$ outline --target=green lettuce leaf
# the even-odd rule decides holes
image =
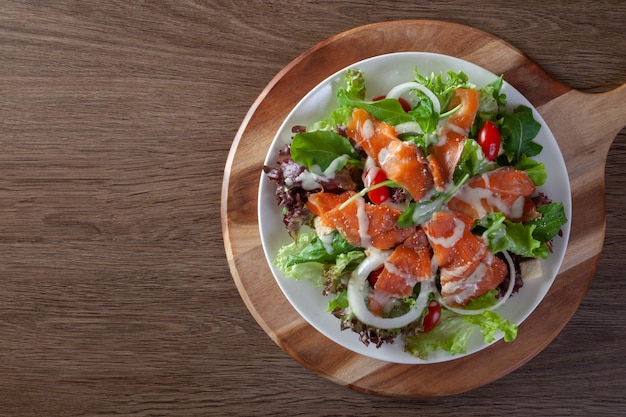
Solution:
[[[405,351],[422,359],[428,359],[428,353],[441,349],[453,355],[466,353],[468,341],[473,332],[479,329],[485,342],[489,343],[495,339],[495,334],[498,330],[503,332],[504,340],[508,342],[515,340],[517,333],[517,326],[504,319],[497,313],[490,311],[486,311],[481,314],[473,315],[462,315],[443,308],[439,322],[430,332],[424,333],[418,332],[406,337],[405,344]]]
[[[475,88],[475,85],[469,82],[467,75],[461,71],[457,72],[451,71],[447,71],[445,79],[443,77],[443,72],[436,75],[432,73],[428,76],[421,75],[415,67],[415,81],[422,84],[434,93],[439,100],[442,111],[448,109],[454,90],[458,88]]]
[[[342,163],[337,165],[335,172],[343,168],[350,159],[360,163],[358,155],[347,138],[344,137],[333,131],[314,131],[312,132],[305,132],[296,134],[293,138],[290,150],[292,158],[295,162],[312,170],[316,164],[323,172],[338,158],[346,155],[349,157]]]
[[[312,124],[307,127],[307,131],[335,131],[338,126],[345,126],[352,114],[353,106],[340,107],[334,109],[329,116]],[[342,89],[344,93],[348,97],[355,100],[364,100],[366,92],[364,73],[357,69],[347,69],[344,79],[345,85]]]
[[[324,266],[322,263],[313,261],[297,263],[290,262],[291,257],[296,256],[310,244],[313,240],[317,238],[316,234],[312,232],[301,232],[293,242],[280,248],[275,259],[272,263],[281,270],[287,278],[298,280],[309,280],[318,286],[322,285],[323,278],[322,277]]]
[[[527,224],[512,222],[506,219],[503,214],[499,212],[490,213],[475,222],[475,227],[482,228],[483,231],[482,236],[487,240],[489,248],[492,253],[507,251],[526,257],[530,257],[546,259],[550,252],[545,243],[536,239],[533,235],[533,233],[537,226],[534,224]]]
[[[361,70],[355,69],[348,69],[345,76],[346,84],[346,93],[350,98],[364,100],[366,93],[365,79],[364,74]]]
[[[462,316],[447,309],[443,308],[439,322],[432,330],[426,333],[419,332],[407,336],[405,340],[405,351],[421,359],[428,359],[430,353],[440,349],[448,352],[453,355],[462,354],[466,353],[467,349],[467,343],[471,335],[476,329],[475,325],[466,322]]]
[[[504,342],[510,342],[516,339],[517,335],[517,326],[504,319],[498,314],[492,311],[485,311],[481,314],[475,315],[465,315],[464,319],[467,323],[479,326],[485,342],[488,343],[492,342],[495,338],[495,333],[498,329],[504,333]]]
[[[332,232],[332,243],[326,246],[323,241],[316,235],[310,239],[306,245],[301,246],[297,252],[293,252],[288,255],[285,264],[287,267],[295,264],[307,262],[319,262],[321,263],[335,261],[339,255],[355,250],[356,248],[352,245],[336,231]]]

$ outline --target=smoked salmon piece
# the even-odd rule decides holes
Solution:
[[[310,210],[321,218],[322,225],[336,229],[351,245],[358,247],[372,247],[383,250],[392,248],[405,240],[415,231],[415,227],[401,228],[397,224],[401,211],[386,205],[376,205],[368,203],[361,197],[356,198],[340,210],[341,205],[354,195],[355,191],[347,191],[339,195],[323,192],[312,194],[309,198],[307,204]]]
[[[433,216],[423,227],[433,249],[435,258],[440,270],[441,294],[446,304],[453,306],[463,306],[471,299],[481,295],[497,287],[508,273],[508,268],[504,261],[490,253],[486,243],[482,238],[471,233],[473,219],[461,213],[441,212],[435,212]]]
[[[506,218],[512,221],[527,221],[537,218],[539,214],[530,196],[535,192],[534,184],[526,172],[509,167],[502,167],[495,170],[470,178],[466,184],[447,202],[447,209],[454,211],[461,212],[474,219],[479,219],[492,212],[502,212]]]
[[[431,278],[431,253],[427,237],[422,229],[418,228],[403,243],[396,247],[387,259],[370,295],[369,302],[369,308],[372,313],[378,316],[382,316],[384,308],[391,300],[403,298],[410,296],[416,283],[426,281]]]
[[[423,153],[415,144],[399,140],[394,127],[376,119],[363,109],[355,108],[351,117],[346,126],[346,132],[376,163],[383,171],[387,177],[405,188],[415,201],[420,201],[433,186],[433,180],[426,160]]]
[[[480,93],[476,90],[459,88],[455,90],[448,109],[449,111],[462,103],[461,108],[449,116],[446,124],[443,128],[439,136],[439,142],[430,146],[427,159],[433,178],[435,187],[439,190],[443,190],[446,184],[450,182],[454,173],[455,168],[459,161],[463,150],[464,144],[475,117],[478,110]]]

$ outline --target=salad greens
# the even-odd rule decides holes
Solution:
[[[373,184],[365,183],[366,172],[372,161],[346,133],[346,126],[356,108],[365,110],[375,119],[398,128],[398,139],[414,144],[426,157],[439,140],[442,127],[450,116],[461,109],[462,103],[450,109],[455,89],[476,89],[465,73],[452,71],[424,76],[415,68],[415,78],[398,89],[406,90],[411,97],[410,109],[405,108],[398,97],[368,99],[364,73],[356,69],[346,70],[343,86],[337,90],[337,107],[326,117],[298,131],[288,146],[279,154],[278,167],[263,167],[267,177],[277,185],[277,200],[283,211],[283,221],[294,241],[279,250],[274,263],[288,278],[312,281],[329,297],[328,311],[340,320],[341,328],[357,332],[362,343],[380,346],[403,335],[406,352],[425,360],[435,350],[441,349],[453,355],[465,353],[470,335],[479,330],[487,344],[493,341],[498,331],[508,343],[516,338],[517,327],[492,310],[522,287],[519,262],[529,258],[547,259],[551,252],[551,243],[567,221],[563,205],[552,202],[541,192],[533,197],[538,216],[529,220],[515,222],[497,210],[475,220],[471,232],[485,241],[491,254],[504,253],[515,260],[506,265],[510,275],[497,287],[470,300],[464,308],[448,308],[440,297],[440,273],[434,273],[432,283],[418,283],[410,296],[397,299],[381,318],[401,316],[416,308],[424,308],[419,319],[401,328],[384,328],[368,324],[359,317],[348,298],[348,284],[372,252],[370,248],[349,242],[337,229],[323,235],[313,230],[316,216],[306,207],[310,194],[322,191],[332,193],[353,192],[352,196],[340,209],[356,199],[364,199],[372,190],[383,187],[390,189],[388,204],[402,211],[396,224],[401,228],[419,228],[436,212],[446,209],[446,204],[470,178],[504,167],[525,172],[535,186],[544,185],[547,176],[544,164],[532,159],[542,151],[542,146],[534,140],[542,126],[534,119],[532,109],[521,105],[507,112],[507,98],[501,91],[504,81],[502,75],[479,90],[479,106],[449,184],[442,190],[434,190],[418,201],[413,200],[399,183],[389,180]],[[478,135],[482,125],[491,121],[500,131],[500,153],[494,161],[487,159]],[[429,300],[441,303],[441,315],[433,330],[424,331],[428,310],[415,302],[422,291],[429,291]],[[403,126],[410,126],[406,132],[400,132]]]

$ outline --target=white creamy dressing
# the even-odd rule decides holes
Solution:
[[[335,179],[338,166],[349,159],[348,155],[344,154],[334,159],[324,171],[317,165],[313,165],[310,170],[306,170],[299,175],[296,180],[302,183],[302,188],[309,191],[321,188],[320,183]]]
[[[333,246],[334,234],[332,233],[328,233],[330,234],[318,235],[327,253],[329,254],[333,253]]]
[[[374,125],[371,119],[366,119],[361,126],[360,132],[363,140],[368,141],[374,136],[375,132]]]
[[[360,197],[356,199],[357,205],[357,210],[358,230],[361,242],[360,246],[366,248],[371,247],[371,237],[369,234],[369,219],[366,212],[365,207],[366,203],[363,198]]]
[[[385,165],[390,157],[392,157],[392,154],[388,148],[389,144],[385,147],[381,148],[377,156],[379,163],[380,167],[381,166]]]

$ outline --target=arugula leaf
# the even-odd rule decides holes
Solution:
[[[562,203],[549,203],[537,207],[537,211],[542,214],[540,218],[532,220],[529,224],[531,224],[536,227],[533,232],[533,237],[543,242],[546,242],[554,238],[559,232],[561,228],[567,221],[564,210],[564,207]]]
[[[547,178],[547,174],[545,169],[545,165],[527,157],[526,154],[522,154],[516,165],[513,167],[519,170],[525,171],[536,186],[540,186],[544,184]]]
[[[479,174],[485,170],[490,166],[490,163],[484,155],[481,147],[478,142],[472,139],[467,139],[464,144],[461,156],[453,174],[453,180],[456,185],[463,177],[467,175],[471,177]]]
[[[358,156],[348,139],[333,131],[315,131],[309,132],[297,133],[294,137],[291,146],[291,155],[293,160],[299,164],[308,167],[310,171],[316,164],[323,172],[338,158],[344,155],[356,160]],[[344,167],[347,160],[337,166],[335,172]]]
[[[406,122],[414,121],[413,117],[404,111],[398,100],[392,99],[384,99],[376,101],[366,101],[349,97],[345,89],[340,89],[337,94],[337,100],[340,106],[345,107],[357,107],[367,111],[369,113],[375,118],[391,125],[395,125]]]
[[[424,95],[422,95],[418,104],[409,113],[417,123],[418,123],[424,134],[430,134],[436,130],[440,115],[434,110],[432,102],[429,98]]]
[[[500,129],[502,136],[502,146],[507,154],[507,157],[511,165],[515,165],[520,160],[524,154],[528,157],[536,156],[541,152],[543,147],[533,140],[537,135],[541,126],[533,117],[532,110],[528,107],[521,105],[516,108],[512,113],[505,115]]]

